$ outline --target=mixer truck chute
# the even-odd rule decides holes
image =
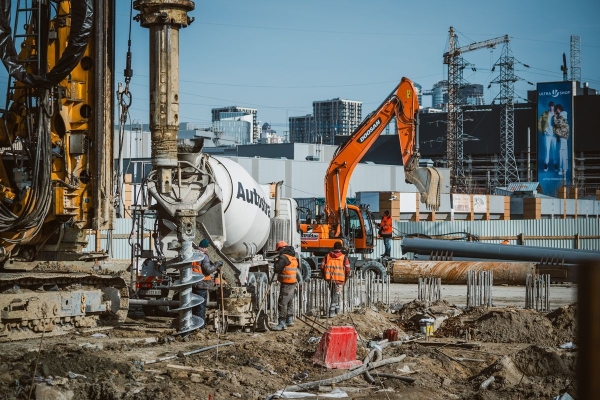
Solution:
[[[319,220],[301,225],[302,235],[302,250],[321,257],[332,249],[335,242],[342,241],[346,247],[357,253],[367,254],[373,252],[374,242],[374,222],[368,210],[347,203],[346,198],[352,174],[357,165],[388,124],[395,117],[406,181],[416,186],[421,195],[421,200],[429,208],[435,210],[439,209],[442,178],[438,170],[434,168],[419,168],[418,135],[418,113],[419,107],[417,93],[413,84],[409,79],[403,77],[398,85],[375,111],[367,116],[346,142],[337,149],[325,175],[325,210],[324,221]],[[313,269],[317,266],[318,261],[313,261]]]

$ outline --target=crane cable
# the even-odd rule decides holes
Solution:
[[[113,180],[114,194],[113,192],[114,205],[117,210],[120,210],[120,206],[124,204],[123,195],[123,171],[122,164],[125,130],[126,123],[129,118],[129,108],[132,103],[132,94],[129,87],[133,73],[131,66],[132,57],[131,48],[131,36],[133,16],[133,0],[130,0],[130,15],[128,37],[128,47],[126,55],[126,66],[124,70],[124,79],[125,85],[123,89],[120,82],[117,95],[119,106],[119,125],[118,148],[118,165]]]

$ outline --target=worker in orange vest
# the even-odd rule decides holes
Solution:
[[[393,232],[392,219],[388,210],[385,210],[381,221],[379,225],[379,236],[383,238],[384,242],[385,250],[383,257],[391,257],[391,239]]]
[[[324,280],[329,283],[330,297],[329,317],[333,317],[338,314],[340,309],[339,302],[339,293],[350,275],[350,263],[348,257],[341,252],[343,247],[341,242],[336,242],[334,245],[334,249],[325,256],[322,262],[321,267]]]
[[[286,241],[279,241],[276,245],[276,249],[279,253],[274,264],[274,272],[278,274],[277,278],[280,284],[280,289],[278,301],[278,309],[279,323],[271,329],[276,331],[286,330],[288,326],[294,326],[294,317],[293,300],[297,281],[298,265],[298,260],[293,246],[289,246]]]
[[[222,262],[212,263],[209,258],[207,251],[210,244],[207,239],[202,239],[198,245],[193,245],[194,250],[202,256],[200,261],[192,262],[192,272],[204,275],[203,281],[196,283],[192,286],[192,292],[198,295],[204,299],[204,301],[193,309],[193,314],[199,317],[203,320],[203,326],[199,329],[205,329],[205,322],[206,304],[208,300],[208,290],[213,287],[213,280],[212,275],[220,269],[222,265]]]

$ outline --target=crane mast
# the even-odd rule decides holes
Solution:
[[[447,147],[446,151],[447,165],[450,170],[450,186],[454,192],[466,192],[469,185],[465,174],[463,162],[464,158],[463,147],[464,136],[463,125],[463,111],[461,105],[460,89],[463,85],[463,70],[467,64],[466,64],[461,54],[483,48],[493,48],[502,43],[507,43],[509,39],[508,35],[470,44],[462,47],[458,47],[458,39],[453,27],[450,27],[449,34],[449,49],[443,56],[444,64],[448,64],[448,112],[447,137]]]

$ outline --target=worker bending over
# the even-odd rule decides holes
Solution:
[[[329,283],[331,298],[329,310],[329,317],[333,317],[338,314],[340,309],[339,302],[339,293],[350,275],[350,263],[346,255],[342,253],[342,243],[337,241],[334,245],[334,250],[328,253],[324,258],[321,265],[322,272],[324,280]]]
[[[213,288],[213,280],[212,275],[220,269],[222,265],[222,262],[212,263],[209,258],[207,251],[209,244],[208,240],[202,239],[198,246],[193,245],[194,250],[203,256],[199,262],[192,262],[192,272],[204,275],[203,281],[196,283],[192,286],[192,292],[203,298],[204,300],[201,304],[193,309],[193,314],[201,318],[205,322],[201,329],[205,329],[206,323],[205,315],[206,311],[206,306],[208,299],[208,290]]]
[[[293,246],[289,246],[286,241],[279,241],[275,247],[279,254],[274,263],[274,272],[278,274],[277,278],[280,284],[280,289],[278,301],[278,306],[279,324],[271,329],[278,331],[287,329],[287,326],[293,326],[294,322],[294,317],[293,302],[295,289],[297,281],[298,261]]]

